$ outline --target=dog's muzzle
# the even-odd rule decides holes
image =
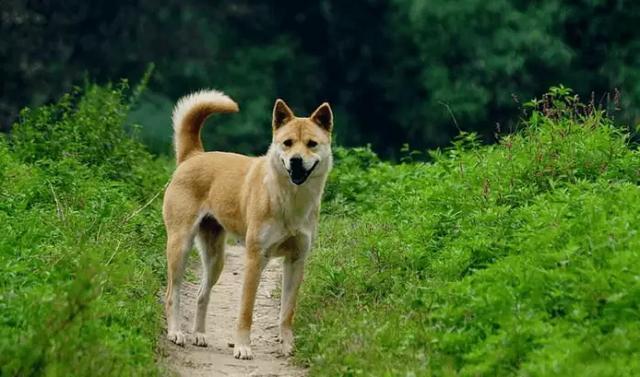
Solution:
[[[290,167],[288,170],[289,175],[291,180],[293,184],[299,185],[303,184],[307,179],[320,161],[316,161],[312,167],[308,170],[304,169],[303,159],[298,157],[290,158]]]

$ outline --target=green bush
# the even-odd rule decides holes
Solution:
[[[536,375],[615,376],[640,374],[640,152],[630,145],[626,131],[612,123],[601,110],[580,104],[567,88],[555,88],[541,101],[527,104],[529,114],[521,132],[503,137],[498,145],[480,146],[474,134],[462,134],[448,150],[431,152],[432,162],[393,165],[378,161],[366,151],[339,152],[316,248],[311,258],[299,314],[299,360],[311,364],[311,375],[465,375]]]
[[[161,328],[161,306],[157,300],[163,275],[163,234],[158,200],[151,200],[159,194],[168,178],[168,163],[154,159],[140,144],[122,130],[130,102],[125,85],[114,87],[89,86],[65,96],[55,105],[24,111],[10,138],[0,140],[0,303],[0,375],[15,376],[43,375],[58,376],[156,375],[160,371],[156,363],[156,341]]]

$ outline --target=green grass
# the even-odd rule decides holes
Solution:
[[[154,159],[138,142],[123,131],[130,100],[126,85],[88,88],[65,96],[55,105],[24,111],[10,138],[0,139],[0,297],[0,376],[70,376],[156,375],[162,372],[156,359],[156,343],[162,328],[159,294],[164,281],[163,241],[164,237],[158,199],[151,201],[162,189],[169,175],[168,162]]]
[[[432,163],[408,162],[397,165],[381,162],[368,149],[338,150],[336,166],[328,188],[318,240],[306,274],[298,318],[298,361],[311,365],[311,376],[511,376],[640,376],[640,152],[630,144],[626,132],[590,106],[581,105],[563,88],[553,88],[544,102],[528,104],[531,109],[520,133],[503,137],[498,145],[480,146],[473,135],[462,135],[449,150],[432,152]]]

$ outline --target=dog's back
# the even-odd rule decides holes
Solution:
[[[255,164],[260,164],[262,158],[224,152],[208,152],[194,154],[180,164],[177,168],[165,194],[163,213],[166,221],[191,223],[195,214],[210,213],[227,230],[237,235],[244,236],[246,225],[244,206],[247,188],[245,182]]]

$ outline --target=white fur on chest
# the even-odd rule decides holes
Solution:
[[[319,202],[318,197],[320,193],[306,188],[294,188],[294,190],[288,191],[279,191],[272,198],[271,202],[273,214],[272,219],[264,224],[260,231],[260,243],[263,250],[267,250],[281,243],[287,239],[293,237],[302,237],[310,239],[315,228],[315,215]]]

